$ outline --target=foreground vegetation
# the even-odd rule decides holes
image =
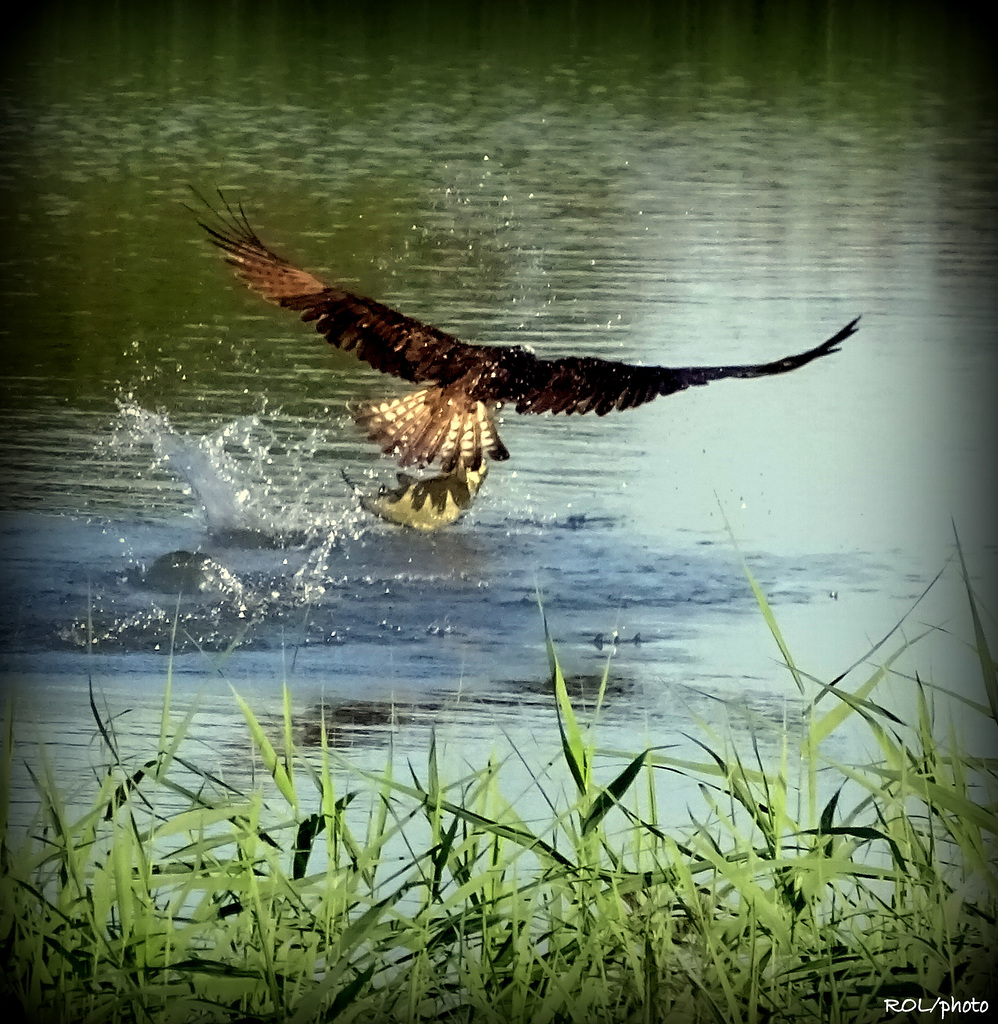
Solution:
[[[113,766],[85,814],[72,819],[51,777],[39,776],[40,817],[27,842],[7,828],[13,733],[8,710],[2,785],[3,871],[0,935],[5,964],[2,993],[38,1021],[524,1021],[858,1021],[890,1018],[914,1006],[981,1016],[982,1002],[998,995],[994,970],[998,905],[996,761],[962,754],[952,728],[944,744],[934,733],[933,703],[940,684],[900,675],[898,657],[923,638],[874,647],[862,682],[811,680],[794,664],[761,592],[760,605],[799,689],[812,696],[801,741],[774,767],[728,752],[718,740],[700,740],[704,762],[678,761],[653,748],[628,757],[603,757],[574,711],[550,642],[552,691],[561,731],[560,761],[535,779],[551,813],[541,827],[529,825],[503,796],[501,765],[492,760],[462,778],[443,780],[433,743],[424,769],[388,764],[377,778],[349,771],[324,736],[318,750],[296,750],[287,696],[283,737],[273,741],[238,696],[255,745],[271,776],[263,790],[236,794],[178,752],[187,722],[171,719],[168,677],[159,747],[142,767]],[[963,572],[982,683],[981,702],[948,695],[998,729],[998,680],[965,566]],[[657,825],[663,772],[697,780],[704,804],[675,835]],[[819,752],[823,742],[837,730],[864,728],[880,753],[876,764],[834,765]],[[909,724],[877,704],[873,693],[893,675],[916,691],[916,713]],[[114,754],[114,734],[100,721],[103,738]]]

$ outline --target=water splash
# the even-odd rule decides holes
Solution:
[[[344,582],[330,564],[342,562],[341,545],[362,539],[372,522],[333,468],[341,456],[330,452],[326,433],[292,418],[261,414],[237,418],[206,434],[178,429],[166,413],[149,411],[131,400],[120,400],[118,421],[106,451],[130,462],[136,474],[132,496],[137,507],[143,503],[151,476],[161,480],[164,473],[178,480],[193,500],[205,530],[178,529],[175,520],[121,538],[129,565],[96,578],[88,595],[89,614],[59,631],[61,641],[75,647],[97,644],[106,650],[226,650],[236,639],[242,645],[267,647],[288,629],[294,632],[309,620],[310,610],[338,600],[335,590]],[[328,622],[309,632],[309,642],[339,643],[336,626]]]
[[[157,466],[165,468],[188,484],[200,505],[210,530],[215,533],[248,526],[251,520],[257,518],[257,510],[252,507],[250,490],[241,484],[233,459],[225,452],[225,428],[208,437],[192,437],[176,431],[165,414],[151,412],[135,405],[120,405],[120,411],[125,429],[134,439],[148,441],[152,446]]]
[[[362,517],[350,495],[331,471],[322,471],[326,437],[315,427],[300,434],[293,423],[282,437],[272,421],[257,415],[240,417],[205,435],[183,432],[175,428],[166,414],[148,410],[132,402],[119,401],[119,421],[115,434],[116,447],[148,445],[152,448],[152,468],[165,471],[185,484],[196,501],[212,539],[248,547],[310,543],[333,534],[355,534],[360,528]]]

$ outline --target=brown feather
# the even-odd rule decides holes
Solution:
[[[485,455],[500,461],[510,455],[496,432],[491,409],[510,402],[519,413],[605,414],[638,406],[655,398],[725,378],[751,378],[785,373],[837,351],[840,343],[857,331],[858,317],[825,342],[809,350],[768,363],[706,367],[639,366],[588,356],[543,360],[520,346],[504,347],[466,343],[449,334],[397,312],[376,301],[323,282],[270,250],[253,231],[241,207],[234,208],[223,199],[223,209],[215,210],[203,199],[215,222],[198,221],[245,284],[267,300],[300,313],[332,345],[355,354],[377,370],[411,382],[433,385],[403,399],[366,406],[354,416],[386,453],[396,455],[401,465],[427,465],[437,459],[452,469],[477,471]]]

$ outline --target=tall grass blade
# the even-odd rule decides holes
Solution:
[[[541,614],[553,689],[564,758],[580,795],[588,795],[590,776],[590,764],[585,743],[582,736],[575,713],[568,696],[566,684],[555,649],[539,594],[537,598]]]
[[[298,797],[288,772],[249,706],[233,688],[232,692],[249,728],[251,736],[267,770],[287,802],[296,811],[298,807]]]
[[[990,651],[967,568],[962,548],[957,536],[956,542],[964,585],[967,595],[974,632],[975,646],[981,667],[982,676],[991,712],[991,718],[998,724],[998,667]]]
[[[802,675],[795,663],[794,659],[779,627],[774,614],[764,593],[749,569],[747,564],[743,563],[744,571],[764,620],[779,649],[784,662],[791,674],[800,694],[806,693]]]
[[[621,773],[612,780],[593,802],[592,808],[582,821],[582,836],[588,835],[601,823],[610,809],[621,801],[647,763],[650,749],[634,757]]]

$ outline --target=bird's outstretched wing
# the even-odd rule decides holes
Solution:
[[[383,304],[322,281],[272,251],[260,240],[248,221],[241,206],[234,208],[222,197],[223,209],[216,209],[195,192],[210,214],[210,220],[198,220],[213,242],[221,248],[243,282],[268,301],[297,312],[335,347],[350,351],[377,370],[414,383],[445,383],[462,375],[460,367],[473,365],[480,346],[469,345],[434,327],[398,313]]]
[[[592,357],[568,357],[552,360],[535,360],[519,367],[520,390],[505,399],[514,402],[519,413],[563,412],[567,414],[593,412],[599,415],[635,407],[656,398],[725,378],[752,378],[782,374],[799,368],[814,360],[838,351],[840,343],[857,331],[858,316],[828,340],[809,350],[765,363],[718,366],[667,367],[659,366],[639,366]],[[499,357],[501,362],[515,362],[519,357],[517,352],[508,357]]]
[[[453,385],[464,399],[490,404],[511,403],[519,413],[606,413],[638,406],[655,398],[724,378],[750,378],[786,373],[838,350],[839,344],[857,330],[858,317],[822,344],[806,351],[766,363],[740,365],[685,367],[640,366],[593,357],[540,358],[521,346],[474,345],[397,312],[383,304],[322,281],[272,251],[258,238],[241,207],[234,208],[222,197],[223,209],[215,209],[201,198],[212,218],[198,221],[236,270],[239,277],[253,290],[271,302],[296,311],[334,346],[352,352],[376,369],[414,383],[433,383],[449,389]]]

